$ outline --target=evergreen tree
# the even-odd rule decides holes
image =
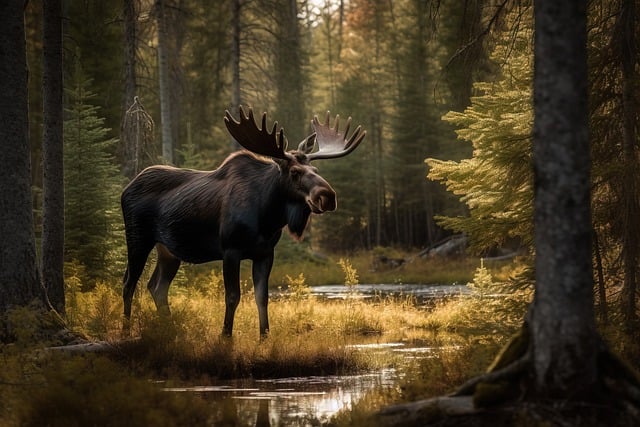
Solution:
[[[640,211],[640,172],[637,166],[640,153],[640,134],[637,129],[640,118],[640,105],[638,101],[640,49],[640,34],[639,15],[634,1],[625,0],[613,2],[598,2],[591,7],[590,54],[590,131],[593,165],[593,212],[595,231],[598,235],[597,241],[604,253],[601,266],[604,274],[609,277],[619,277],[623,285],[622,292],[613,292],[614,300],[618,294],[625,332],[638,334],[638,283],[640,279],[637,260],[640,256],[640,223],[637,218]],[[604,303],[605,292],[601,292],[601,303]]]
[[[64,158],[65,170],[65,261],[77,261],[86,268],[88,279],[92,282],[116,272],[109,269],[119,269],[114,260],[115,253],[123,253],[121,244],[115,234],[121,225],[118,202],[122,181],[111,152],[117,140],[107,137],[110,130],[104,126],[105,119],[98,115],[98,108],[88,103],[95,95],[88,90],[90,81],[86,80],[78,67],[74,76],[71,80],[72,87],[67,89],[68,106],[66,110],[65,131],[65,154]]]
[[[434,221],[434,211],[440,212],[446,195],[441,187],[424,179],[426,168],[423,161],[425,157],[439,157],[444,128],[440,119],[442,113],[433,101],[434,97],[429,95],[434,80],[432,71],[439,67],[428,41],[432,35],[429,24],[429,6],[425,0],[411,0],[396,24],[407,37],[397,48],[398,82],[398,99],[394,120],[392,125],[394,140],[390,147],[389,175],[390,211],[394,226],[389,232],[390,242],[412,247],[429,245],[440,239],[439,233]]]
[[[124,36],[121,23],[122,5],[119,1],[88,0],[79,2],[69,1],[63,6],[65,15],[64,35],[65,52],[71,60],[65,59],[65,76],[73,74],[76,61],[81,61],[85,75],[92,79],[93,90],[99,95],[92,102],[101,108],[101,113],[105,120],[106,126],[111,129],[119,129],[122,115],[122,105],[124,50],[122,49]],[[73,59],[75,53],[80,54]],[[117,133],[111,132],[112,136]]]
[[[444,120],[457,126],[459,139],[471,142],[473,146],[473,157],[458,162],[427,159],[430,170],[428,178],[441,181],[468,206],[469,216],[440,217],[440,224],[455,231],[466,233],[471,239],[472,246],[477,250],[489,249],[513,237],[529,247],[532,243],[532,216],[533,212],[532,173],[530,166],[531,150],[532,106],[531,83],[532,31],[523,24],[513,40],[502,39],[491,56],[494,61],[503,62],[502,77],[495,82],[482,82],[474,84],[475,90],[481,94],[471,98],[471,106],[461,113],[452,111],[443,116]]]
[[[349,36],[344,41],[344,54],[341,59],[341,74],[336,75],[337,85],[336,105],[331,107],[332,111],[339,112],[344,119],[350,116],[367,131],[366,139],[353,155],[321,165],[321,170],[338,194],[338,210],[330,215],[324,215],[316,221],[321,232],[316,234],[325,248],[335,250],[352,250],[384,244],[388,240],[384,229],[386,210],[386,187],[385,176],[389,146],[385,141],[389,134],[388,126],[389,116],[388,94],[392,92],[395,80],[387,53],[391,38],[387,37],[391,27],[389,5],[369,0],[351,1],[345,15],[345,23]]]

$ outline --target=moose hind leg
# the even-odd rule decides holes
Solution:
[[[123,281],[123,291],[124,313],[125,319],[129,320],[131,313],[131,308],[133,296],[139,279],[144,269],[147,258],[153,246],[146,248],[137,248],[129,246],[128,249],[128,262]]]
[[[156,247],[158,256],[157,259],[157,264],[153,274],[147,286],[152,296],[157,309],[159,313],[169,315],[170,313],[168,301],[168,289],[180,266],[181,261],[177,258],[162,244],[157,244]]]

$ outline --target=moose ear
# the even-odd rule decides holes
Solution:
[[[316,135],[318,135],[314,132],[306,138],[299,144],[298,149],[297,151],[306,154],[308,154],[312,152],[315,146],[316,142]]]

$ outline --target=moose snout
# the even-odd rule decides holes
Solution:
[[[336,194],[331,188],[317,187],[312,190],[307,200],[308,203],[313,213],[320,214],[327,211],[334,211],[337,206]]]

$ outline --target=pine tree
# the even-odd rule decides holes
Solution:
[[[110,130],[104,126],[104,119],[98,115],[98,108],[88,103],[95,95],[88,90],[90,81],[85,80],[80,69],[71,81],[73,86],[66,91],[68,99],[67,118],[65,122],[65,223],[65,262],[76,261],[85,267],[89,281],[89,286],[98,279],[106,277],[116,265],[113,258],[115,253],[124,253],[116,250],[119,243],[116,237],[116,232],[121,222],[118,203],[118,196],[122,186],[122,180],[111,152],[117,140],[107,136]]]
[[[412,0],[406,5],[407,9],[398,11],[398,17],[395,24],[406,37],[396,48],[398,75],[398,100],[392,127],[394,138],[390,145],[389,178],[390,188],[389,192],[390,206],[395,223],[394,230],[389,233],[393,243],[409,246],[422,246],[431,245],[441,238],[434,222],[434,211],[440,212],[445,198],[444,190],[437,185],[424,179],[425,166],[422,159],[440,155],[443,131],[444,127],[440,119],[443,112],[434,103],[434,97],[429,95],[434,81],[434,70],[439,68],[433,46],[427,42],[432,35],[429,24],[429,5],[424,0]]]
[[[531,85],[532,36],[530,28],[523,25],[513,40],[504,39],[493,52],[492,59],[497,62],[505,61],[502,70],[502,76],[497,82],[481,82],[474,85],[475,90],[481,94],[472,98],[470,107],[461,113],[452,111],[443,116],[444,120],[458,127],[457,132],[459,139],[471,142],[473,146],[473,157],[458,162],[427,159],[430,170],[428,179],[442,181],[450,191],[459,196],[469,209],[469,216],[440,217],[440,224],[455,231],[466,233],[470,238],[473,247],[478,250],[487,249],[503,243],[512,237],[527,245],[532,245],[532,225],[533,205],[531,158],[532,100]]]

